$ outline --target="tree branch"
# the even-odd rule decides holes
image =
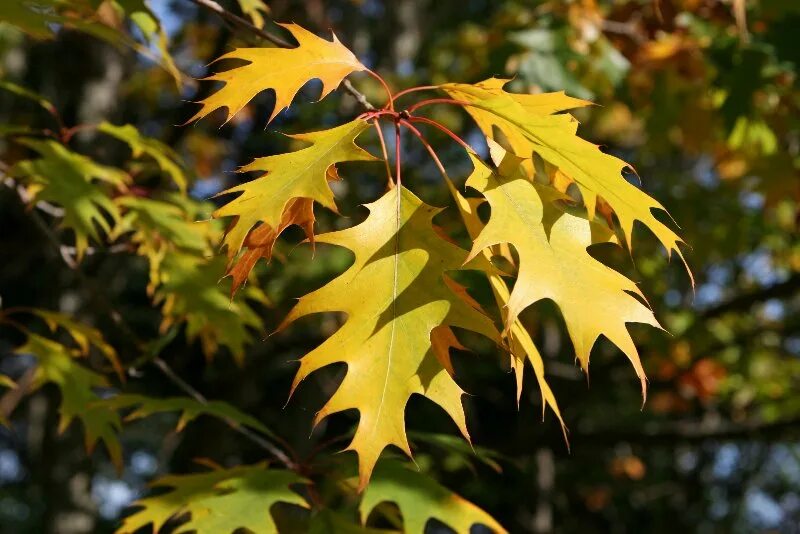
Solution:
[[[752,420],[738,423],[721,420],[694,422],[678,422],[662,425],[643,425],[634,429],[626,429],[604,428],[577,430],[573,435],[580,439],[613,443],[628,441],[635,443],[694,443],[712,440],[725,441],[732,441],[748,439],[760,439],[769,440],[777,438],[785,438],[795,435],[800,435],[800,417],[792,417],[775,421]]]
[[[255,26],[249,21],[227,10],[214,0],[189,0],[199,6],[214,13],[221,18],[236,27],[247,31],[282,48],[294,48],[292,44],[280,37]],[[359,104],[367,110],[372,110],[376,108],[367,100],[366,96],[355,88],[350,81],[345,79],[342,84],[346,91],[357,100]]]
[[[758,303],[774,298],[785,298],[790,296],[795,292],[800,291],[800,273],[795,273],[785,281],[760,289],[739,295],[708,309],[700,314],[704,319],[708,319],[717,317],[731,311],[742,310],[748,309]]]

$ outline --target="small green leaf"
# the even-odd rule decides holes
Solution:
[[[152,532],[159,532],[167,521],[187,513],[191,515],[189,521],[180,526],[178,532],[192,531],[196,534],[230,534],[241,529],[260,534],[272,534],[278,532],[270,511],[271,507],[278,502],[293,504],[305,508],[310,507],[305,499],[290,489],[290,485],[308,483],[292,471],[271,469],[262,464],[251,466],[242,466],[229,469],[221,469],[199,474],[166,476],[157,480],[151,485],[155,488],[171,488],[170,491],[136,501],[134,505],[138,510],[124,520],[116,534],[131,534],[152,524]]]
[[[63,432],[75,418],[82,421],[85,432],[85,445],[90,452],[98,441],[103,441],[114,464],[121,470],[122,464],[122,454],[117,435],[121,427],[120,419],[116,412],[100,404],[100,398],[92,388],[108,387],[108,383],[103,376],[76,363],[70,350],[66,347],[56,342],[32,333],[28,333],[26,343],[14,351],[18,354],[28,354],[36,358],[38,365],[35,378],[35,386],[47,383],[54,383],[59,387],[61,394],[59,431]]]
[[[161,171],[169,176],[182,192],[186,192],[187,182],[187,177],[181,165],[179,156],[168,146],[156,139],[144,136],[132,125],[128,124],[120,126],[111,124],[105,121],[99,125],[98,130],[120,140],[129,146],[135,158],[146,155],[154,159]]]
[[[405,532],[412,534],[424,534],[427,522],[431,519],[436,519],[446,524],[458,534],[469,534],[471,526],[482,523],[496,533],[506,533],[505,529],[487,513],[475,505],[447,489],[425,474],[407,467],[402,463],[392,460],[385,460],[379,463],[365,492],[359,509],[363,522],[376,506],[384,502],[393,502],[399,507],[403,520]]]
[[[43,200],[59,204],[66,211],[60,225],[74,231],[76,243],[77,257],[79,261],[88,247],[89,237],[99,242],[101,238],[98,228],[106,235],[110,233],[113,227],[109,220],[115,224],[119,221],[120,214],[118,209],[106,192],[96,181],[102,182],[118,188],[123,188],[130,178],[125,172],[115,168],[99,164],[85,156],[71,151],[63,145],[51,140],[25,138],[17,141],[39,154],[40,158],[18,162],[10,169],[9,174],[26,182],[33,202]]]
[[[136,408],[125,417],[126,420],[133,420],[143,418],[158,413],[177,411],[181,413],[177,427],[178,431],[182,430],[187,424],[202,415],[208,415],[249,427],[267,435],[273,435],[262,423],[252,416],[242,412],[228,403],[221,401],[210,401],[205,404],[188,397],[176,397],[160,399],[134,394],[121,394],[102,401],[105,405],[114,409]]]
[[[80,350],[79,354],[84,357],[88,355],[91,347],[95,347],[110,362],[120,378],[124,380],[124,373],[115,349],[105,341],[100,331],[92,327],[76,321],[64,314],[52,311],[39,309],[31,309],[27,311],[43,319],[53,333],[59,328],[66,330],[78,346]]]
[[[231,301],[227,283],[219,283],[225,273],[226,261],[224,257],[218,256],[209,260],[194,254],[175,251],[166,255],[160,272],[161,284],[155,291],[154,302],[163,304],[163,320],[161,326],[163,332],[177,322],[186,322],[188,339],[199,339],[206,357],[212,359],[219,346],[227,346],[237,363],[243,362],[245,346],[253,340],[250,329],[263,330],[264,326],[260,317],[246,299],[268,304],[266,296],[259,288],[251,284],[242,290],[245,298]]]

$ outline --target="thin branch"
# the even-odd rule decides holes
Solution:
[[[292,44],[282,38],[257,27],[249,21],[227,10],[214,0],[189,0],[197,5],[213,12],[226,21],[239,28],[245,29],[258,36],[282,48],[293,48]]]
[[[456,105],[462,107],[470,106],[471,104],[469,102],[461,101],[453,99],[445,98],[435,98],[433,99],[425,100],[415,103],[406,110],[409,114],[414,112],[419,108],[435,104],[447,104]]]
[[[449,177],[441,161],[433,148],[425,138],[422,133],[409,122],[401,118],[400,123],[407,128],[419,139],[431,156],[440,172],[445,180],[450,181]]]
[[[471,147],[460,137],[442,124],[434,120],[425,117],[411,116],[408,121],[414,122],[418,122],[430,125],[440,130],[449,136],[467,150],[474,153],[476,151]]]
[[[390,116],[396,119],[399,115],[395,110],[388,110],[382,109],[380,110],[368,111],[363,113],[357,117],[358,119],[369,120],[375,119],[384,116]]]
[[[429,85],[427,86],[418,86],[405,89],[399,92],[394,95],[394,100],[396,101],[403,96],[412,93],[421,91],[438,90],[439,86]]]
[[[746,310],[756,304],[775,298],[788,298],[800,290],[800,273],[795,273],[784,281],[753,291],[741,294],[698,313],[704,319],[708,319],[715,318],[732,311]]]
[[[33,385],[38,366],[34,365],[28,369],[16,383],[16,387],[9,390],[0,398],[0,420],[8,418],[25,395],[29,393]]]
[[[591,429],[577,429],[572,433],[577,439],[598,442],[616,443],[626,441],[637,443],[650,443],[701,442],[709,440],[729,441],[745,439],[786,439],[791,436],[800,435],[800,417],[795,417],[773,421],[753,420],[741,422],[719,421],[684,422],[680,421],[663,425],[646,424],[632,429],[621,429],[612,427]]]
[[[373,71],[367,68],[367,73],[374,78],[381,84],[385,91],[387,95],[387,103],[386,107],[391,110],[394,110],[394,99],[393,94],[391,90],[385,80],[379,75]]]
[[[232,420],[224,418],[225,422],[233,429],[268,451],[287,467],[291,469],[297,468],[297,464],[291,459],[279,448],[256,433],[245,427],[238,424]],[[160,370],[167,378],[188,395],[201,404],[208,405],[208,399],[182,378],[162,359],[156,355],[150,362]]]
[[[375,119],[373,122],[373,126],[375,127],[380,144],[384,160],[385,168],[387,176],[387,182],[391,185],[393,181],[391,169],[388,158],[388,152],[387,147],[383,133],[380,125],[379,120]]]
[[[69,268],[75,270],[77,267],[77,252],[76,248],[62,244],[45,220],[35,211],[31,209],[28,210],[35,224],[42,232],[59,252],[62,259]],[[54,217],[59,218],[64,216],[64,209],[43,201],[39,201],[31,205],[32,198],[24,187],[18,184],[10,177],[4,176],[3,183],[9,187],[15,190],[21,201],[27,206],[37,208],[47,214]],[[0,162],[0,172],[3,172],[5,165]],[[86,253],[93,253],[94,249],[90,246]]]
[[[400,123],[395,121],[395,147],[396,169],[396,185],[401,187],[401,140]]]
[[[295,48],[292,44],[282,38],[255,26],[249,21],[227,10],[214,0],[189,0],[195,4],[214,13],[224,20],[234,26],[247,31],[282,48]],[[354,97],[365,109],[370,110],[375,109],[373,105],[369,103],[365,95],[356,89],[349,80],[344,80],[343,85],[344,89]]]
[[[7,176],[3,178],[3,183],[8,187],[16,190],[17,194],[26,205],[31,203],[32,197],[25,188],[25,187],[17,183],[13,178]],[[64,209],[54,205],[45,201],[36,201],[36,207],[42,211],[53,217],[59,218],[64,216]],[[4,172],[6,165],[4,164],[0,164],[0,172]]]

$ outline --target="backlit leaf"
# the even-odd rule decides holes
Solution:
[[[265,173],[255,180],[233,187],[219,194],[242,193],[213,213],[215,217],[236,216],[228,229],[223,242],[226,247],[229,258],[233,258],[240,250],[248,233],[253,227],[262,222],[272,228],[280,228],[284,213],[293,199],[306,198],[313,200],[332,210],[337,211],[333,194],[328,184],[330,176],[329,171],[337,163],[348,161],[372,161],[376,159],[354,143],[354,139],[370,126],[365,120],[356,120],[328,130],[290,136],[295,139],[308,142],[311,146],[293,152],[260,158],[239,169],[240,172],[259,171]]]
[[[598,147],[576,136],[578,122],[568,114],[552,114],[540,113],[516,95],[505,92],[498,80],[492,79],[474,85],[462,84],[448,84],[441,86],[451,97],[470,104],[467,109],[486,136],[493,139],[495,126],[504,133],[515,155],[527,160],[534,152],[574,181],[580,190],[590,219],[594,217],[598,197],[608,202],[619,220],[627,243],[631,246],[634,221],[640,221],[656,236],[670,254],[675,251],[683,261],[683,256],[678,246],[682,241],[676,234],[654,216],[653,210],[667,211],[661,204],[627,181],[621,173],[629,164],[601,151]],[[575,107],[574,99],[562,96],[563,105],[554,105],[551,109]]]
[[[103,441],[114,464],[120,469],[122,468],[122,454],[117,435],[121,427],[120,419],[116,412],[99,404],[100,398],[93,390],[99,387],[108,387],[108,383],[103,376],[76,363],[73,352],[63,345],[32,333],[27,333],[26,342],[14,351],[18,354],[28,354],[35,357],[38,365],[35,377],[35,385],[51,382],[57,385],[61,393],[59,431],[63,432],[75,418],[79,419],[84,426],[85,442],[87,448],[90,452],[98,441]]]
[[[370,214],[364,222],[349,229],[317,236],[318,241],[346,247],[355,253],[355,262],[346,272],[322,288],[303,297],[285,320],[284,325],[312,313],[344,311],[349,317],[341,328],[316,349],[301,359],[293,389],[312,372],[336,362],[347,363],[347,374],[336,392],[315,418],[317,422],[330,414],[353,408],[359,411],[360,419],[355,435],[347,450],[355,450],[359,457],[360,488],[364,487],[381,452],[387,445],[395,445],[410,455],[404,422],[405,405],[412,394],[421,394],[443,407],[456,423],[464,436],[468,436],[461,398],[463,392],[436,356],[431,340],[432,330],[443,325],[468,329],[498,340],[492,321],[469,305],[448,286],[445,272],[460,269],[466,258],[466,252],[438,236],[432,226],[432,219],[440,210],[424,204],[405,187],[395,187],[369,206]]]
[[[91,346],[95,348],[110,362],[120,378],[124,380],[124,373],[115,349],[105,341],[100,331],[83,323],[78,322],[63,313],[40,309],[29,309],[30,313],[35,314],[46,322],[51,331],[55,332],[59,327],[67,331],[79,348],[79,356],[88,357]]]
[[[244,349],[253,339],[252,330],[263,331],[263,324],[260,317],[246,299],[267,303],[267,299],[263,292],[254,285],[246,287],[243,300],[230,301],[229,292],[220,280],[225,274],[225,257],[204,258],[178,250],[165,255],[160,272],[161,283],[155,290],[154,301],[163,305],[162,310],[163,317],[161,327],[162,333],[177,322],[186,322],[186,334],[189,339],[199,339],[204,353],[209,360],[213,358],[220,345],[228,348],[236,362],[241,363],[244,357]]]
[[[211,225],[194,222],[191,218],[193,213],[187,213],[186,202],[181,203],[175,198],[159,200],[130,196],[121,196],[115,201],[125,212],[116,228],[114,238],[130,233],[129,239],[136,247],[136,253],[147,258],[150,268],[150,280],[147,293],[153,294],[156,287],[162,283],[161,267],[165,256],[174,250],[180,250],[200,256],[212,255],[212,243],[219,239],[219,234]]]
[[[105,121],[98,126],[98,130],[122,141],[129,146],[135,158],[139,158],[143,155],[147,155],[155,161],[162,172],[168,175],[181,191],[185,192],[187,185],[187,178],[177,155],[170,147],[155,139],[143,136],[133,125],[128,124],[120,126],[111,124]]]
[[[238,0],[238,3],[242,11],[252,22],[257,27],[262,28],[264,25],[264,15],[270,14],[270,10],[267,4],[262,0]]]
[[[298,42],[298,47],[289,49],[279,48],[239,48],[220,57],[216,61],[232,59],[247,61],[246,65],[237,67],[209,76],[206,80],[222,81],[226,84],[213,94],[200,102],[202,107],[188,122],[197,120],[220,108],[227,108],[227,122],[260,92],[271,88],[275,93],[275,105],[268,122],[272,121],[278,113],[289,106],[300,88],[312,79],[322,80],[321,99],[337,88],[344,78],[353,72],[366,70],[353,53],[334,36],[332,41],[321,38],[295,24],[282,24]]]
[[[645,375],[635,346],[627,329],[627,323],[635,322],[660,327],[651,310],[633,295],[645,299],[635,283],[593,258],[586,249],[593,243],[591,226],[588,220],[556,209],[544,202],[536,186],[528,180],[518,158],[507,152],[496,173],[474,155],[470,155],[475,169],[466,184],[478,190],[488,199],[491,209],[489,222],[474,242],[470,257],[474,257],[486,248],[499,243],[511,243],[519,255],[519,270],[517,279],[507,303],[506,332],[522,310],[542,299],[551,299],[560,309],[581,365],[587,371],[590,351],[599,336],[603,335],[622,350],[633,364],[645,390]]]
[[[314,244],[314,226],[315,218],[313,210],[313,200],[306,198],[294,198],[287,204],[279,226],[275,229],[264,223],[250,230],[243,243],[244,251],[234,259],[228,268],[226,275],[232,277],[231,296],[245,283],[258,260],[264,258],[267,262],[271,261],[274,246],[279,235],[289,226],[296,225],[302,228],[310,242]]]
[[[550,407],[558,418],[563,430],[566,429],[554,394],[546,380],[544,372],[544,362],[530,335],[518,319],[513,320],[508,332],[510,355],[510,363],[515,375],[517,390],[517,402],[519,403],[522,391],[525,361],[529,361],[534,371],[541,394],[543,417],[546,405]],[[447,184],[454,198],[471,239],[476,240],[485,226],[477,214],[478,206],[485,200],[472,198],[468,199],[459,193],[448,178]],[[507,284],[500,275],[487,273],[492,290],[504,322],[508,322],[508,305],[510,294]],[[481,253],[489,260],[492,255],[491,249],[484,249]]]

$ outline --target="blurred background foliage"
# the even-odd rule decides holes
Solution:
[[[594,350],[590,384],[572,361],[572,348],[557,310],[545,302],[522,315],[545,357],[547,373],[569,430],[569,450],[552,413],[542,422],[539,392],[529,379],[517,410],[512,375],[498,366],[499,354],[488,343],[466,338],[474,353],[459,352],[454,359],[458,381],[471,395],[465,401],[477,457],[452,437],[456,431],[441,410],[413,399],[406,413],[419,466],[488,511],[513,532],[754,532],[797,532],[800,514],[800,97],[798,90],[800,3],[794,0],[441,1],[427,0],[274,0],[265,11],[243,13],[271,31],[280,32],[270,21],[293,21],[326,36],[329,29],[396,88],[449,81],[474,82],[492,76],[512,78],[511,89],[520,92],[560,91],[598,104],[578,111],[582,135],[635,165],[644,189],[668,208],[692,249],[686,255],[698,281],[695,290],[681,269],[643,231],[635,241],[635,260],[619,249],[599,247],[594,254],[639,282],[668,333],[632,326],[650,381],[650,396],[642,409],[637,377],[615,347],[603,342]],[[198,84],[211,60],[234,47],[257,44],[190,0],[119,1],[43,1],[34,18],[23,0],[0,6],[0,77],[45,96],[59,113],[12,90],[0,92],[1,159],[6,177],[34,154],[12,134],[100,123],[133,124],[175,162],[172,167],[105,128],[76,128],[69,133],[71,149],[132,175],[124,217],[110,234],[90,241],[83,261],[74,269],[63,265],[80,251],[54,247],[38,223],[57,228],[59,215],[26,208],[10,178],[0,192],[0,292],[3,308],[30,307],[57,310],[100,329],[131,371],[124,389],[167,398],[182,393],[150,367],[138,365],[143,351],[131,338],[152,340],[179,375],[211,398],[229,401],[280,434],[302,458],[336,449],[357,415],[343,413],[324,422],[309,436],[312,417],[341,378],[341,367],[319,372],[284,406],[297,360],[338,327],[338,317],[313,317],[269,338],[296,297],[330,280],[350,262],[348,252],[320,245],[313,258],[298,229],[290,229],[278,244],[275,262],[258,266],[256,280],[230,304],[222,259],[212,259],[221,228],[191,223],[208,215],[211,195],[243,178],[230,171],[254,158],[288,150],[291,140],[275,132],[293,133],[329,127],[361,112],[356,100],[342,92],[314,105],[320,86],[310,82],[293,106],[265,130],[273,98],[264,92],[224,128],[220,116],[182,127],[213,84]],[[0,399],[9,426],[0,429],[0,531],[5,532],[111,532],[128,505],[156,474],[192,471],[192,459],[207,457],[226,465],[260,461],[264,452],[216,420],[202,417],[178,434],[173,429],[177,415],[163,414],[127,424],[121,436],[124,470],[117,472],[102,447],[86,458],[80,426],[56,433],[59,393],[46,387],[23,399]],[[347,223],[318,210],[318,232],[364,218],[363,204],[379,197],[385,181],[364,165],[344,165],[336,192]],[[447,206],[447,192],[421,146],[408,141],[405,176],[424,201]],[[131,216],[143,221],[174,216],[185,240],[175,243],[144,231],[122,240]],[[23,341],[13,329],[3,328],[0,373],[19,381],[33,362],[11,353]],[[436,116],[485,153],[482,138],[459,110],[443,109]],[[460,184],[469,168],[464,157],[444,150],[443,159]],[[353,81],[374,103],[383,103],[382,88],[363,75]],[[104,306],[110,302],[134,332],[122,331]],[[476,298],[490,304],[490,288],[476,279]],[[242,13],[238,2],[220,2],[234,13]],[[377,141],[365,137],[364,146],[377,154]]]

